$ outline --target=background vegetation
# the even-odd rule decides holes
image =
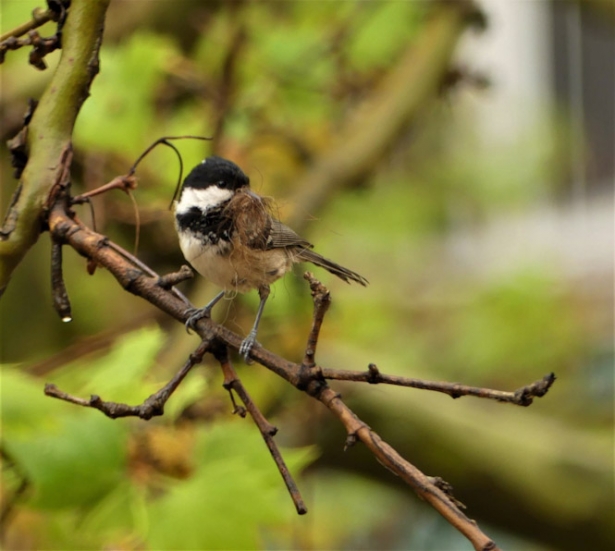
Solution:
[[[425,2],[200,2],[186,1],[112,3],[101,55],[101,70],[79,117],[75,133],[75,189],[91,189],[125,172],[148,144],[163,135],[194,134],[214,136],[213,143],[180,142],[187,168],[213,152],[231,158],[245,169],[258,193],[276,196],[280,215],[317,245],[317,250],[369,278],[368,289],[351,287],[318,273],[333,292],[334,305],[325,323],[317,360],[328,367],[361,369],[373,361],[386,373],[513,389],[554,370],[559,379],[547,398],[526,409],[391,388],[339,385],[346,398],[367,421],[423,471],[450,481],[471,515],[504,549],[597,549],[612,543],[613,471],[612,271],[581,279],[557,255],[517,254],[513,232],[534,237],[524,221],[568,203],[569,144],[580,139],[555,104],[508,140],[486,140],[477,130],[476,115],[486,94],[482,79],[450,77],[439,81],[403,79],[405,64],[417,68],[435,47],[433,23],[441,13]],[[65,253],[65,274],[75,321],[63,325],[50,306],[48,238],[44,234],[15,274],[1,302],[3,496],[5,549],[467,549],[468,543],[359,447],[343,454],[344,431],[323,411],[260,367],[241,366],[240,376],[260,407],[281,430],[278,437],[304,491],[310,514],[298,518],[254,426],[234,417],[218,372],[207,365],[194,371],[172,400],[162,420],[113,420],[42,396],[46,380],[83,397],[95,392],[110,400],[139,403],[178,369],[197,342],[177,324],[159,316],[148,304],[124,292],[106,272],[87,276],[84,259]],[[171,151],[156,149],[139,168],[140,258],[162,274],[183,264],[168,207],[179,172]],[[301,357],[311,317],[310,295],[299,271],[276,284],[258,339],[263,345],[293,360]],[[18,131],[28,97],[40,97],[60,53],[50,54],[46,73],[26,66],[27,51],[10,52],[2,69],[2,135],[5,140]],[[135,215],[127,196],[109,194],[94,201],[97,229],[130,250],[135,240]],[[250,295],[219,305],[215,314],[235,331],[248,332],[258,298]],[[387,124],[378,101],[394,97],[417,100],[384,148],[376,146]],[[2,1],[2,31],[24,21],[37,2]],[[195,304],[204,304],[217,290],[198,278],[182,287]],[[328,166],[331,190],[312,200],[314,167]],[[5,206],[14,188],[7,152],[1,151],[2,199]],[[334,176],[344,163],[363,167],[337,187]],[[441,57],[430,58],[434,72],[452,63],[445,47]],[[360,143],[373,144],[374,158],[361,157]],[[449,26],[451,52],[462,29]],[[495,250],[475,245],[495,240]]]

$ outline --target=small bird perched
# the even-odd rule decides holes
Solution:
[[[261,298],[253,328],[242,343],[239,352],[246,360],[255,342],[259,323],[272,283],[289,271],[294,263],[310,262],[325,269],[347,282],[354,281],[365,286],[368,282],[364,277],[327,259],[312,251],[312,244],[270,215],[269,201],[251,191],[249,179],[237,165],[223,158],[212,156],[198,164],[184,180],[178,200],[175,204],[175,221],[181,249],[185,257],[200,275],[225,289],[203,308],[191,310],[186,326],[191,329],[200,318],[209,316],[212,308],[224,295],[226,291],[245,292],[256,288]]]

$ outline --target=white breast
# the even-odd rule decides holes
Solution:
[[[199,274],[225,290],[232,291],[245,292],[263,285],[268,285],[283,276],[293,265],[293,256],[284,248],[265,251],[251,249],[236,242],[227,244],[227,249],[222,251],[218,245],[205,244],[200,236],[177,227],[180,246],[185,258]],[[233,196],[231,191],[214,186],[210,186],[204,189],[184,188],[175,208],[176,214],[185,214],[196,206],[203,212],[223,204]]]
[[[292,256],[284,249],[277,249],[268,251],[232,248],[223,255],[219,254],[219,246],[204,246],[202,241],[189,232],[179,232],[179,240],[181,249],[185,257],[199,274],[225,290],[245,293],[262,285],[269,285],[284,275],[291,267],[293,263]]]
[[[220,256],[218,246],[204,246],[202,241],[189,232],[179,232],[179,239],[180,247],[185,257],[199,274],[215,284],[227,290],[231,290],[235,288],[236,272],[229,260],[228,256]]]

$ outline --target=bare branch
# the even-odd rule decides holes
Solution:
[[[154,394],[150,396],[141,404],[137,406],[131,406],[126,404],[107,401],[103,401],[98,395],[92,395],[88,400],[65,393],[52,384],[45,384],[45,395],[82,406],[97,409],[112,419],[132,416],[147,420],[164,414],[164,406],[172,394],[194,366],[202,361],[203,357],[211,342],[204,340],[186,362],[179,372],[162,388]]]
[[[362,441],[381,463],[411,486],[418,495],[429,503],[450,523],[469,539],[476,550],[497,550],[495,543],[479,529],[477,525],[461,511],[462,505],[453,497],[450,485],[439,478],[427,476],[402,457],[364,422],[355,415],[336,392],[328,386],[325,376],[333,375],[333,370],[326,370],[313,363],[319,330],[329,297],[328,290],[312,277],[307,276],[312,288],[315,306],[314,321],[308,345],[307,363],[303,365],[294,364],[266,350],[259,345],[255,345],[250,354],[252,358],[296,387],[324,404],[345,425],[348,436],[345,446],[349,447],[358,441]],[[161,279],[139,269],[105,237],[92,231],[73,218],[68,208],[69,199],[60,197],[51,210],[49,224],[54,239],[68,244],[81,254],[92,259],[99,265],[108,269],[125,289],[147,300],[179,321],[185,322],[190,311],[185,302],[159,285]],[[227,387],[238,394],[259,428],[293,497],[298,511],[302,511],[300,497],[292,480],[286,478],[283,463],[279,463],[272,449],[276,449],[271,437],[274,429],[256,408],[238,379],[230,363],[220,351],[228,347],[238,350],[243,338],[206,317],[196,323],[196,330],[203,340],[200,351],[211,350],[221,361]],[[156,410],[127,410],[95,398],[89,401],[68,396],[49,386],[46,391],[52,395],[84,406],[101,408],[107,414],[120,415],[161,414]],[[522,403],[545,393],[553,381],[551,376],[518,390],[516,400]],[[367,373],[356,372],[358,379],[367,382],[387,382],[373,364]],[[191,367],[190,360],[170,384],[154,396],[163,396],[165,402],[170,393],[162,392],[170,386],[174,389]],[[481,392],[467,392],[471,395],[480,395],[491,392],[482,388]],[[350,372],[342,372],[347,381]],[[470,388],[459,385],[454,389]],[[431,389],[443,391],[444,387]],[[508,397],[505,401],[516,402]],[[510,393],[501,393],[501,398]],[[239,413],[244,411],[235,406]]]
[[[330,293],[310,272],[306,272],[304,278],[309,282],[314,304],[314,310],[312,327],[307,342],[303,365],[310,368],[315,366],[314,360],[318,338],[324,317],[331,303]]]
[[[269,423],[253,401],[238,377],[228,357],[228,351],[226,346],[219,346],[212,352],[220,363],[224,376],[224,387],[229,391],[234,407],[234,412],[244,416],[245,412],[236,405],[232,394],[233,390],[237,393],[256,424],[282,477],[292,499],[298,514],[302,515],[307,513],[307,508],[302,498],[298,488],[273,438],[277,432],[277,428]]]
[[[4,42],[10,38],[17,38],[27,33],[32,30],[37,28],[54,19],[55,13],[49,9],[45,10],[37,7],[32,11],[32,19],[4,33],[0,37],[0,43]]]
[[[359,382],[365,382],[371,384],[385,384],[434,391],[447,394],[455,399],[464,396],[472,396],[489,399],[521,406],[528,406],[533,402],[533,398],[544,396],[555,380],[555,376],[552,372],[539,380],[511,392],[464,385],[458,383],[430,381],[421,379],[387,375],[382,375],[375,364],[370,364],[367,372],[345,370],[321,369],[322,376],[326,379]]]
[[[449,523],[463,534],[472,544],[476,550],[487,551],[494,551],[499,549],[493,541],[480,530],[475,521],[467,517],[461,510],[458,502],[452,495],[451,486],[438,478],[428,477],[401,456],[375,432],[363,422],[344,404],[339,395],[329,387],[325,387],[318,394],[317,398],[334,413],[344,425],[348,433],[347,445],[352,445],[357,439],[364,443],[382,465],[405,481],[423,499],[432,505]]]
[[[53,304],[54,308],[64,323],[72,320],[71,306],[64,281],[63,277],[62,262],[62,244],[52,239],[51,258],[51,281]]]

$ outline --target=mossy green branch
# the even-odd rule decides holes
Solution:
[[[58,181],[63,168],[61,160],[64,152],[70,147],[73,129],[79,111],[88,94],[91,83],[98,70],[98,54],[102,38],[106,11],[110,0],[73,0],[63,29],[61,57],[55,73],[40,100],[29,127],[27,136],[28,162],[21,177],[19,196],[11,207],[11,228],[0,236],[0,296],[6,287],[13,272],[40,234],[46,202],[53,185]]]

